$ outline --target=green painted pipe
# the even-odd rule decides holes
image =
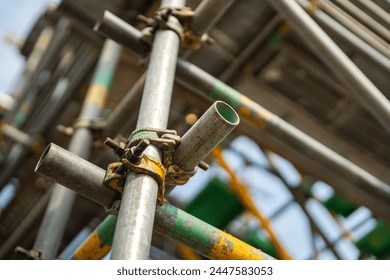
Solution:
[[[71,259],[76,260],[97,260],[103,258],[111,249],[117,219],[117,215],[108,215],[99,225],[89,236],[79,247],[74,254]]]
[[[154,224],[154,231],[159,233],[194,250],[205,257],[212,259],[228,259],[235,260],[237,259],[250,260],[274,259],[272,257],[238,239],[227,233],[216,228],[185,212],[167,203],[162,206],[158,206],[156,210],[156,216]],[[75,260],[95,260],[103,258],[111,249],[117,218],[115,215],[108,215],[102,222],[90,235],[76,251],[72,257]]]

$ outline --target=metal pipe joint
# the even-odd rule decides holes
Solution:
[[[233,108],[223,101],[216,101],[188,131],[184,135],[181,139],[180,143],[176,150],[173,162],[182,169],[188,171],[192,170],[217,146],[239,123],[239,117]]]

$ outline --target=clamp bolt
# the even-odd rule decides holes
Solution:
[[[139,163],[146,148],[150,145],[150,141],[147,139],[143,139],[134,147],[130,148],[126,154],[126,156],[129,161],[134,164],[138,164]]]
[[[113,149],[116,154],[121,157],[123,155],[124,151],[124,147],[121,146],[121,144],[108,137],[107,137],[105,141],[104,140],[104,144]]]

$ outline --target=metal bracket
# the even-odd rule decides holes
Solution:
[[[195,175],[198,169],[197,166],[194,170],[190,171],[183,170],[183,169],[176,165],[170,165],[167,170],[166,173],[165,183],[167,187],[168,186],[183,185],[187,183],[190,178]]]
[[[158,184],[159,188],[158,187],[158,192],[157,201],[159,205],[162,205],[164,201],[165,191],[165,176],[166,172],[165,167],[161,164],[159,160],[144,154],[138,164],[134,164],[130,162],[126,157],[122,159],[123,164],[127,167],[129,171],[136,173],[141,173],[146,174],[154,178]]]
[[[138,15],[137,19],[143,22],[147,27],[142,30],[143,35],[141,40],[147,44],[152,45],[154,33],[158,29],[168,29],[173,31],[177,34],[180,39],[182,46],[187,49],[194,50],[199,49],[203,43],[210,41],[209,35],[205,34],[198,36],[190,30],[191,21],[194,15],[194,11],[188,7],[175,8],[177,7],[164,7],[157,10],[153,18],[148,18],[142,15]],[[178,20],[173,20],[172,17],[176,18]]]
[[[106,186],[111,188],[120,193],[122,193],[125,180],[125,176],[126,170],[122,162],[114,162],[108,165],[104,180],[103,179],[103,184]]]
[[[162,150],[163,156],[162,164],[165,166],[168,166],[172,164],[174,152],[176,147],[179,143],[181,138],[175,130],[160,129],[150,128],[141,128],[134,131],[130,136],[128,142],[128,146],[131,147],[137,145],[140,141],[144,139],[148,139],[152,145],[154,145]]]
[[[174,130],[147,128],[142,128],[134,131],[129,138],[126,144],[122,142],[117,142],[107,138],[105,144],[112,148],[116,154],[120,157],[120,161],[112,163],[108,166],[103,184],[122,194],[127,172],[141,173],[149,175],[155,179],[159,186],[158,197],[158,204],[162,205],[164,201],[165,189],[166,185],[184,185],[196,173],[197,168],[191,171],[187,171],[174,164],[173,160],[175,151],[180,142],[181,137],[176,134],[178,133]],[[153,145],[159,148],[163,152],[162,162],[155,158],[141,153],[149,145]]]

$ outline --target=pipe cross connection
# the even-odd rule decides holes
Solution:
[[[205,42],[211,42],[211,40],[207,33],[202,34],[198,35],[191,30],[191,25],[192,19],[194,15],[194,11],[188,7],[164,7],[157,10],[153,18],[148,18],[142,15],[138,15],[137,19],[143,22],[147,26],[142,31],[142,36],[141,40],[147,44],[152,45],[154,32],[158,29],[168,29],[173,31],[177,34],[179,38],[183,48],[191,50],[196,50],[200,48]]]
[[[146,174],[154,178],[159,185],[157,200],[159,205],[163,205],[166,188],[186,184],[191,177],[195,175],[198,169],[198,165],[203,165],[203,159],[239,124],[239,117],[232,107],[230,107],[226,102],[218,101],[212,105],[192,127],[188,130],[182,138],[174,130],[147,128],[141,128],[134,131],[130,136],[126,144],[122,142],[116,142],[108,138],[105,142],[120,157],[120,161],[112,163],[108,166],[103,184],[108,187],[122,194],[127,172],[142,173]],[[162,162],[153,157],[142,153],[149,145],[153,145],[159,148],[162,152]]]

